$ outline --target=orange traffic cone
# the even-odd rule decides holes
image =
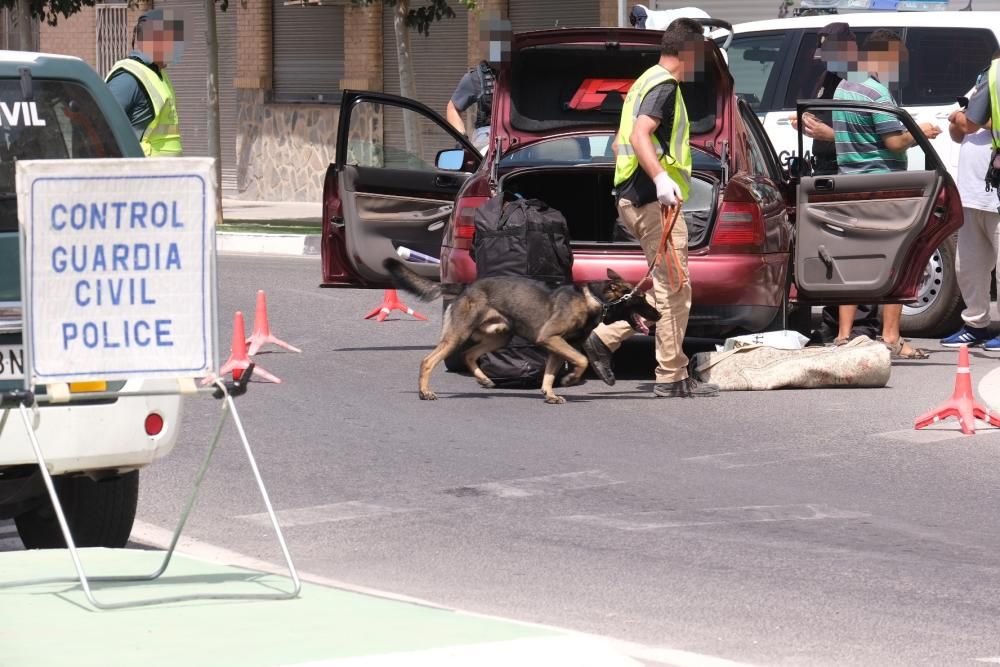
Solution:
[[[395,289],[387,289],[385,291],[383,303],[366,315],[364,319],[370,319],[377,316],[377,322],[383,322],[392,310],[398,310],[416,318],[422,320],[428,320],[425,316],[411,309],[401,302]]]
[[[1000,427],[1000,418],[994,416],[975,400],[972,387],[968,347],[964,345],[959,348],[959,359],[954,391],[952,397],[933,410],[917,418],[914,429],[921,429],[950,417],[958,417],[962,432],[967,435],[975,434],[975,418],[985,422],[995,427]]]
[[[219,371],[221,377],[231,372],[234,380],[239,380],[244,370],[251,364],[246,346],[245,323],[242,311],[237,311],[234,316],[233,331],[230,356]],[[263,369],[259,365],[255,365],[254,376],[259,376],[273,383],[283,383],[280,379]],[[201,384],[206,385],[212,382],[214,378],[208,377],[203,380]]]
[[[271,333],[267,311],[266,297],[264,290],[258,290],[257,294],[255,315],[253,332],[246,342],[249,346],[248,355],[255,356],[265,344],[270,343],[296,353],[301,353],[300,349],[278,338]]]

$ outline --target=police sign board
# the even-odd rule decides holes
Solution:
[[[215,171],[211,158],[140,159],[44,160],[18,162],[16,175],[21,238],[26,381],[31,385],[93,380],[202,377],[217,370],[215,292]]]

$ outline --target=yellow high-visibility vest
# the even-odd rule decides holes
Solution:
[[[182,148],[178,116],[176,106],[176,94],[166,71],[161,70],[162,80],[152,69],[133,59],[127,59],[116,62],[106,78],[107,82],[120,70],[125,70],[136,77],[153,103],[153,118],[140,139],[140,144],[146,156],[182,156]]]
[[[989,78],[989,88],[991,107],[992,132],[993,148],[1000,150],[1000,60],[994,60],[991,65],[988,76]]]
[[[624,102],[617,138],[617,150],[614,183],[620,185],[625,182],[640,168],[639,161],[629,141],[643,98],[657,86],[671,81],[676,84],[674,119],[669,147],[665,151],[656,136],[652,136],[652,142],[659,155],[659,162],[666,172],[678,185],[685,200],[688,196],[692,170],[689,123],[680,85],[669,71],[657,64],[645,71],[632,85]]]

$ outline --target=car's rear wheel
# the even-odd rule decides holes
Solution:
[[[902,333],[907,336],[935,338],[951,334],[961,326],[961,312],[964,306],[958,285],[955,269],[956,241],[955,237],[948,237],[931,256],[918,291],[916,304],[904,306],[900,325]]]
[[[53,478],[59,496],[76,546],[120,548],[126,545],[132,529],[138,501],[138,471],[131,472],[99,481],[83,476],[57,476]],[[15,517],[15,524],[24,546],[29,549],[62,548],[66,546],[53,506],[46,495],[40,505]]]

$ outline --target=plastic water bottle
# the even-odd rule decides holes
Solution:
[[[440,264],[440,260],[436,258],[419,252],[403,246],[399,246],[396,251],[398,256],[404,260],[417,263],[423,263]]]

